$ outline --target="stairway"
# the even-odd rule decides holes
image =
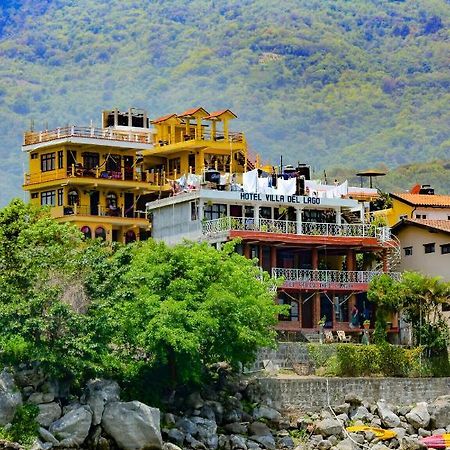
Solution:
[[[342,219],[343,217],[345,221],[350,224],[362,224],[359,214],[353,211],[343,211],[342,214]]]
[[[240,151],[238,154],[237,152],[237,161],[238,161],[240,165],[245,166],[245,162],[247,163],[247,170],[250,171],[255,169],[255,166],[247,157],[247,161],[245,161],[245,157],[244,156]]]
[[[378,237],[379,242],[381,242],[383,246],[387,251],[387,266],[388,272],[392,272],[401,262],[401,245],[399,239],[394,235],[389,232],[389,238],[385,239],[379,236]],[[376,265],[376,270],[383,271],[383,263],[382,261]]]
[[[301,332],[306,341],[312,343],[319,343],[320,341],[320,337],[318,332],[316,330],[315,332],[313,331],[309,332],[303,331]]]

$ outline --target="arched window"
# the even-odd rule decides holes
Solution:
[[[95,231],[95,238],[102,238],[100,239],[105,240],[106,238],[106,232],[104,228],[102,227],[97,227]]]
[[[107,215],[114,216],[118,215],[119,209],[118,211],[117,194],[113,192],[109,192],[106,197],[106,199]]]
[[[75,189],[70,189],[70,191],[68,193],[68,201],[69,205],[73,206],[75,205],[79,206],[79,194],[77,190]]]
[[[81,227],[81,231],[86,239],[90,239],[92,237],[92,233],[90,227],[86,226],[82,226],[84,227]]]
[[[126,243],[130,243],[136,241],[136,235],[134,231],[130,230],[126,232],[125,237],[125,241]]]

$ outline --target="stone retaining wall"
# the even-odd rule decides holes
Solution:
[[[271,377],[269,378],[260,378],[260,382],[264,389],[277,406],[282,408],[305,409],[321,409],[327,406],[327,395],[329,395],[331,405],[343,404],[346,393],[354,393],[366,401],[373,403],[382,398],[393,405],[408,405],[422,401],[433,401],[439,396],[450,394],[450,378],[324,378],[320,377],[288,378],[279,378]]]

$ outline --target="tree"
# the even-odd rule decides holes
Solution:
[[[367,292],[368,299],[376,304],[376,319],[374,337],[374,342],[380,344],[387,341],[387,319],[389,315],[399,310],[402,304],[403,292],[403,285],[395,280],[387,274],[383,274],[376,277],[370,282],[368,293]]]
[[[233,252],[233,244],[227,244],[219,251],[206,244],[187,243],[173,247],[151,241],[134,246],[127,270],[120,275],[120,288],[103,296],[99,303],[100,316],[113,321],[114,335],[112,339],[114,351],[122,360],[138,366],[144,363],[156,369],[166,371],[172,384],[201,380],[205,367],[224,360],[234,367],[252,361],[259,346],[272,346],[275,342],[274,326],[281,308],[274,303],[274,294],[269,290],[272,283],[267,274],[262,275],[255,263]]]

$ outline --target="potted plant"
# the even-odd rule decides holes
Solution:
[[[370,320],[365,320],[363,323],[363,325],[364,329],[368,330],[370,327]]]

